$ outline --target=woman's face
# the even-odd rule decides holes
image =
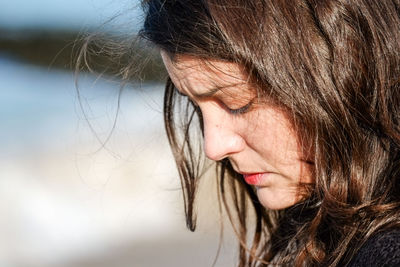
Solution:
[[[257,98],[255,88],[248,82],[242,70],[237,64],[218,61],[206,61],[186,56],[177,57],[173,62],[167,54],[162,51],[161,55],[172,82],[181,93],[188,96],[200,109],[203,117],[204,131],[204,150],[207,157],[216,161],[227,158],[237,172],[242,174],[246,182],[255,186],[258,198],[262,205],[270,209],[282,209],[290,206],[303,199],[299,191],[299,183],[311,183],[312,179],[307,163],[301,158],[298,141],[291,124],[283,111],[275,106]]]

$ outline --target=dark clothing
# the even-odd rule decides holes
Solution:
[[[348,267],[400,267],[400,229],[396,228],[389,231],[387,231],[373,235],[361,248],[358,252],[353,258]]]

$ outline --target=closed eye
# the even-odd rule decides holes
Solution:
[[[225,106],[229,113],[233,115],[238,115],[243,114],[249,111],[251,107],[252,103],[253,105],[253,101],[252,99],[249,103],[244,106],[241,107],[236,109],[233,109],[229,108],[226,104]]]

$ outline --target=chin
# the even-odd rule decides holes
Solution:
[[[266,187],[260,187],[262,188],[257,188],[257,196],[261,204],[266,208],[270,210],[281,210],[292,206],[300,201],[296,193],[292,192],[283,192],[280,190],[274,190],[270,188]]]

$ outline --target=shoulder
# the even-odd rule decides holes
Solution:
[[[348,266],[351,267],[359,267],[363,266],[380,267],[400,266],[400,228],[392,229],[377,233],[370,238],[365,243],[356,254]]]

